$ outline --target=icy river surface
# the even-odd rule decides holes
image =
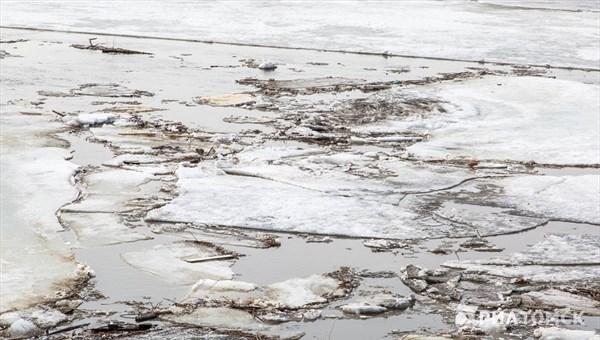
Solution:
[[[597,56],[589,51],[597,42],[597,10],[591,2],[524,1],[516,8],[506,1],[423,2],[413,6],[401,1],[390,6],[441,16],[457,11],[453,33],[470,32],[486,15],[497,20],[485,27],[490,37],[500,32],[510,13],[520,13],[533,21],[552,12],[566,37],[551,35],[567,53],[545,53],[546,32],[514,37],[531,49],[512,51],[490,42],[467,56],[467,37],[451,50],[432,50],[434,31],[425,31],[412,52],[385,46],[403,29],[390,24],[389,32],[373,23],[382,15],[377,3],[353,3],[373,25],[335,22],[319,31],[364,35],[364,30],[378,31],[371,42],[342,39],[332,49],[379,51],[373,45],[398,53],[460,60],[445,60],[204,43],[174,40],[1,28],[1,233],[0,337],[25,337],[57,332],[50,337],[212,338],[423,339],[430,337],[596,339],[599,327],[600,265],[600,129],[599,122],[600,82]],[[166,11],[182,10],[181,25],[154,26],[139,21],[104,24],[102,4],[38,2],[46,10],[31,18],[31,27],[190,38],[191,12],[180,2]],[[204,35],[193,39],[323,48],[310,29],[284,25],[285,17],[263,23],[272,38]],[[517,322],[481,316],[498,310],[526,315],[559,313],[576,315],[567,322]],[[2,2],[2,25],[16,25],[32,3]],[[274,11],[285,3],[241,3],[251,13]],[[226,7],[204,2],[208,25]],[[140,16],[149,19],[162,8],[158,2],[149,2]],[[282,39],[300,29],[298,44]],[[131,3],[114,3],[126,15]],[[490,56],[512,64],[482,62]],[[58,20],[71,12],[72,22]],[[96,47],[118,48],[104,52]]]

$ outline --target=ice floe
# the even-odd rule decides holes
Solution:
[[[519,278],[534,282],[559,282],[597,278],[597,272],[590,270],[591,266],[597,266],[600,261],[600,240],[598,235],[588,235],[548,234],[546,239],[536,244],[525,251],[487,260],[470,260],[445,262],[444,266],[486,273],[490,275],[512,278]]]
[[[403,310],[413,305],[415,301],[415,297],[412,295],[408,297],[397,297],[386,295],[376,295],[359,302],[343,305],[339,308],[346,313],[361,315],[364,314],[377,314],[385,312],[389,310]]]
[[[431,169],[427,167],[407,165],[391,166],[391,161],[384,163],[389,177],[377,178],[367,178],[352,174],[348,169],[365,169],[379,164],[376,158],[351,154],[326,155],[317,150],[254,150],[241,152],[236,159],[223,159],[216,162],[214,166],[205,165],[195,168],[181,167],[177,170],[179,195],[166,206],[150,211],[147,216],[148,221],[183,222],[246,228],[385,238],[406,238],[433,237],[446,235],[468,237],[480,235],[494,235],[525,230],[546,223],[544,219],[514,216],[503,213],[479,214],[468,212],[460,213],[440,210],[431,214],[430,208],[424,212],[422,207],[425,203],[416,198],[403,200],[406,194],[423,192],[427,193],[456,186],[467,179],[494,176],[486,173],[471,173],[467,170],[453,169]],[[447,175],[441,179],[435,180],[439,173]]]
[[[309,308],[317,308],[329,302],[329,300],[344,297],[349,293],[349,289],[343,288],[345,282],[330,275],[315,274],[310,276],[294,278],[284,281],[262,286],[246,282],[227,280],[210,280],[202,279],[195,283],[187,298],[195,298],[214,303],[233,303],[240,307],[259,308],[256,310],[274,310],[285,311]]]

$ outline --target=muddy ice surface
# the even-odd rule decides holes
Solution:
[[[411,59],[120,38],[120,45],[152,55],[105,54],[68,47],[88,40],[88,36],[2,29],[2,37],[21,58],[2,58],[2,212],[2,303],[0,325],[3,337],[19,337],[47,333],[52,337],[211,338],[379,338],[416,339],[435,338],[593,338],[598,328],[599,209],[598,80],[596,71],[569,71],[535,67]],[[507,324],[495,319],[480,321],[479,316],[499,309],[526,313],[557,311],[576,312],[585,323]],[[273,60],[278,68],[267,72],[257,67],[265,60]]]

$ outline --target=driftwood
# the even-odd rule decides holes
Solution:
[[[160,314],[153,312],[147,312],[149,313],[144,313],[139,315],[135,317],[135,321],[137,322],[141,322],[156,319],[159,315]]]
[[[25,42],[30,41],[27,39],[18,39],[14,40],[0,40],[0,43],[6,44],[15,43]]]
[[[221,255],[208,257],[198,258],[190,258],[184,260],[187,262],[192,263],[196,263],[212,261],[223,260],[235,259],[237,257],[234,255],[229,254],[227,255]]]
[[[138,54],[151,55],[152,53],[145,52],[120,48],[110,47],[103,46],[98,44],[94,44],[93,41],[97,38],[90,38],[89,41],[89,45],[75,44],[71,45],[71,47],[79,49],[92,50],[97,50],[103,53],[120,54]]]
[[[141,331],[150,329],[154,326],[151,324],[122,324],[112,323],[107,325],[91,329],[92,333],[111,332],[120,332]]]
[[[83,323],[85,324],[81,324],[67,327],[49,332],[46,333],[46,335],[53,335],[57,334],[74,330],[90,325],[90,323]]]
[[[52,110],[52,112],[62,117],[63,117],[67,114],[54,110]]]

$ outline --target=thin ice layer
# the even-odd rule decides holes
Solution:
[[[209,257],[221,255],[213,248],[190,241],[181,241],[166,245],[158,245],[152,248],[144,250],[125,253],[121,255],[124,261],[132,266],[161,278],[169,282],[182,285],[192,284],[201,279],[224,280],[233,278],[233,272],[230,267],[233,263],[230,261],[216,261],[196,263],[187,262],[185,259]]]

